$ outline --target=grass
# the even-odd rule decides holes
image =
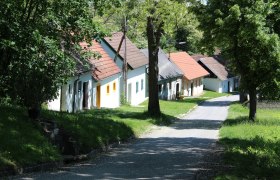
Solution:
[[[0,123],[0,143],[1,141],[0,150],[0,170],[8,168],[16,169],[25,165],[33,165],[38,163],[55,161],[60,159],[60,155],[56,148],[51,145],[48,141],[40,132],[36,126],[28,119],[27,114],[25,109],[18,107],[6,105],[0,105],[0,112],[1,116]]]
[[[258,109],[257,114],[257,118],[255,122],[249,122],[247,117],[248,115],[248,108],[244,107],[239,104],[233,104],[230,108],[228,117],[220,131],[220,142],[225,146],[226,150],[224,158],[225,163],[232,165],[234,168],[228,172],[222,172],[216,179],[280,179],[280,110]]]
[[[138,107],[129,106],[125,106],[115,109],[96,109],[74,114],[62,113],[64,112],[43,111],[42,116],[46,119],[52,120],[53,118],[60,125],[64,127],[65,131],[72,135],[80,144],[82,152],[87,152],[93,148],[100,148],[117,141],[124,141],[130,137],[136,136],[137,137],[146,132],[154,125],[169,125],[173,119],[175,119],[177,115],[185,113],[199,103],[205,99],[201,98],[194,98],[178,101],[166,101],[160,100],[160,105],[162,112],[161,118],[151,118],[147,112],[147,101],[142,104]]]
[[[210,98],[209,94],[215,97],[225,95],[206,91],[207,92],[199,98],[189,98],[177,101],[166,101],[160,100],[160,105],[162,113],[161,117],[156,119],[150,118],[147,113],[147,101],[140,105],[139,107],[125,106],[115,109],[103,109],[99,110],[95,109],[79,113],[73,114],[43,110],[40,117],[49,120],[54,120],[69,134],[79,143],[80,153],[85,153],[94,148],[104,147],[108,144],[119,141],[125,141],[129,138],[134,136],[138,137],[143,133],[147,131],[154,125],[162,124],[167,125],[180,114],[184,114],[189,110],[202,101]],[[1,116],[0,123],[0,139],[1,143],[0,150],[0,170],[9,167],[17,168],[28,165],[44,162],[56,161],[61,159],[60,152],[43,136],[38,127],[30,121],[24,108],[0,104],[0,112]]]
[[[230,95],[229,93],[219,93],[212,91],[208,90],[204,90],[204,95],[203,93],[202,97],[207,98],[217,98],[218,97]]]

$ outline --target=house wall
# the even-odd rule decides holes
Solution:
[[[236,77],[232,77],[227,80],[221,81],[220,79],[216,78],[205,78],[203,82],[205,88],[207,89],[221,93],[231,92],[235,91],[234,87],[236,86],[237,89],[238,85],[239,84],[233,84],[236,83]],[[229,85],[231,86],[228,86]]]
[[[78,81],[76,88],[75,105],[76,105],[75,110],[90,109],[91,105],[92,92],[93,84],[91,72],[81,75]],[[88,106],[84,108],[83,107],[83,103],[84,93],[83,84],[84,82],[88,82],[88,90],[87,88],[88,97],[87,102]],[[79,82],[80,84],[81,87],[79,87]]]
[[[202,85],[203,78],[198,78],[191,80],[189,80],[185,78],[183,80],[182,90],[183,96],[197,96],[203,93],[203,83]]]
[[[194,94],[192,95],[197,96],[198,96],[202,94],[203,92],[203,82],[202,84],[203,78],[196,78],[198,79],[194,79]]]
[[[61,96],[61,88],[59,88],[57,94],[58,92],[58,96],[54,99],[50,101],[47,102],[48,109],[51,110],[56,111],[60,111],[61,105],[60,106]]]
[[[203,81],[204,88],[210,90],[215,91],[221,93],[222,91],[222,84],[221,86],[222,81],[217,78],[204,78]]]
[[[160,99],[169,100],[175,100],[176,98],[176,85],[179,84],[179,94],[180,96],[180,92],[182,87],[182,78],[175,78],[177,79],[172,79],[159,82],[158,85],[158,86],[161,90],[158,94]]]
[[[222,81],[222,85],[221,83],[222,88],[222,92],[233,92],[234,90],[234,88],[235,84],[234,86],[235,80],[234,81],[235,77],[231,77],[233,78],[230,78],[227,80]]]
[[[101,81],[95,85],[94,90],[94,95],[95,93],[94,100],[94,104],[95,108],[97,106],[96,101],[96,86],[99,85],[100,85],[100,106],[104,108],[116,108],[120,106],[120,74],[116,74],[116,75],[109,77]],[[116,83],[116,88],[117,89],[113,90],[113,84]],[[107,87],[109,87],[109,93],[107,93]]]
[[[96,89],[97,85],[100,85],[100,97],[101,107],[110,108],[114,108],[119,107],[120,103],[120,89],[119,91],[120,85],[120,74],[115,75],[107,78],[99,82],[92,79],[91,72],[88,72],[78,77],[78,76],[73,77],[64,85],[59,89],[60,94],[55,100],[48,102],[48,109],[53,110],[60,111],[73,112],[73,102],[75,97],[74,112],[80,111],[84,109],[90,109],[96,107]],[[84,94],[87,90],[88,97],[85,101],[87,101],[87,106],[83,107]],[[114,81],[116,84],[116,91],[113,90],[113,85]],[[88,83],[87,88],[84,92],[84,83]],[[107,93],[107,86],[109,86],[109,93]],[[75,82],[76,82],[76,86],[74,87]],[[75,91],[75,96],[74,94]]]
[[[76,76],[71,78],[70,79],[67,83],[60,88],[61,94],[61,101],[55,100],[60,104],[61,108],[56,110],[60,111],[58,110],[69,112],[73,112],[73,104],[74,98],[75,98],[75,102],[74,107],[75,112],[84,109],[90,109],[92,106],[92,100],[93,82],[92,77],[90,72],[88,72],[80,76]],[[83,83],[84,83],[87,82],[88,84],[87,92],[88,94],[88,98],[86,99],[88,107],[83,107],[84,90]],[[76,86],[74,87],[75,82],[76,82]],[[74,91],[75,93],[75,97],[74,96]],[[50,106],[49,109],[51,109]]]
[[[133,105],[137,105],[145,101],[146,97],[146,83],[147,79],[146,72],[146,66],[143,66],[136,69],[129,71],[128,70],[127,81],[127,92],[131,91],[127,96],[131,95],[131,97],[127,97],[127,99],[130,99],[130,104]],[[128,88],[132,87],[131,88],[131,89]]]
[[[128,70],[127,77],[127,101],[132,105],[137,105],[141,103],[146,100],[147,85],[146,81],[147,83],[146,65],[143,66],[132,70]],[[114,59],[116,54],[104,41],[100,41],[102,46],[112,59]],[[123,67],[123,60],[118,57],[116,59],[116,63],[119,68],[122,69]],[[124,85],[124,82],[122,77],[120,80],[120,93],[121,95],[124,91],[123,89]],[[137,86],[136,88],[137,81],[138,83],[138,91],[136,92]],[[143,90],[141,87],[142,79],[143,81]]]

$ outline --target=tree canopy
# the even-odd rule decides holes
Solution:
[[[62,0],[58,1],[48,0],[26,0],[20,1],[1,0],[0,5],[0,98],[7,95],[28,107],[38,106],[43,102],[51,99],[55,97],[58,87],[74,74],[75,66],[75,62],[70,52],[78,50],[77,46],[79,42],[96,38],[103,35],[102,30],[93,20],[95,10],[104,0]]]
[[[196,53],[200,51],[198,44],[202,37],[202,32],[197,28],[199,24],[195,14],[192,11],[190,6],[185,1],[165,0],[159,2],[162,4],[167,4],[165,5],[161,5],[156,9],[160,12],[166,14],[162,20],[166,22],[163,28],[165,32],[161,39],[161,47],[164,49],[175,48],[179,50],[183,50],[187,51],[191,53]],[[123,21],[123,17],[126,16],[128,21],[128,31],[127,36],[140,48],[147,48],[146,26],[147,8],[153,1],[141,1],[132,0],[128,1],[121,1],[121,5],[117,7],[109,8],[99,17],[99,20],[110,31],[119,31],[122,25]],[[186,45],[175,46],[176,42],[180,42],[182,41],[186,42]]]
[[[265,95],[271,98],[279,96],[280,60],[280,43],[278,34],[276,33],[278,20],[275,15],[277,1],[270,1],[258,0],[254,1],[248,0],[209,0],[206,6],[202,5],[201,27],[204,31],[204,47],[211,53],[217,47],[221,49],[224,56],[229,62],[231,70],[240,75],[241,77],[241,88],[249,92],[250,100],[250,119],[254,120],[256,111],[256,95]],[[273,21],[266,21],[270,18]]]

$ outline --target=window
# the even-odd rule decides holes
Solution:
[[[114,82],[113,85],[113,91],[116,91],[116,82]]]
[[[110,92],[110,86],[108,84],[106,88],[107,90],[107,94],[111,93]]]
[[[145,89],[144,88],[144,81],[145,80],[141,79],[141,90]]]
[[[140,83],[136,82],[136,93],[138,93],[139,89],[139,84]]]
[[[169,85],[169,89],[173,88],[172,87],[172,82],[170,81]]]

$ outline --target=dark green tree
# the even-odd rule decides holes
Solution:
[[[72,57],[71,52],[78,51],[77,45],[80,41],[89,40],[93,38],[98,38],[102,33],[99,28],[93,21],[93,9],[103,0],[97,0],[93,1],[87,0],[62,0],[58,1],[48,0],[27,0],[19,1],[1,0],[0,3],[0,97],[10,96],[14,101],[21,103],[30,109],[38,109],[42,103],[55,97],[58,86],[63,84],[74,72],[75,62]]]
[[[178,46],[178,49],[183,48],[182,50],[187,50],[191,52],[199,52],[198,43],[202,36],[201,30],[200,32],[197,27],[199,23],[194,13],[190,11],[191,8],[185,3],[192,4],[188,1],[181,1],[165,0],[159,3],[164,3],[168,6],[161,6],[157,8],[160,11],[165,14],[165,18],[162,20],[166,22],[163,29],[164,29],[165,33],[162,37],[161,46],[163,48],[168,48],[172,46],[173,49],[175,45],[174,41],[175,42],[181,42],[180,38],[181,39],[186,39],[186,46]],[[148,1],[129,0],[131,1],[122,1],[122,5],[118,7],[108,8],[105,12],[100,18],[102,23],[108,28],[108,27],[113,31],[119,31],[123,21],[123,17],[126,16],[128,21],[128,30],[127,34],[130,39],[140,48],[147,48],[146,25],[146,18],[147,14],[146,7]],[[186,33],[181,33],[182,28]],[[178,33],[181,38],[177,37]]]
[[[216,47],[220,48],[225,58],[229,60],[230,68],[235,72],[241,76],[241,88],[249,93],[250,101],[250,106],[249,119],[254,120],[256,113],[257,95],[264,94],[269,94],[269,96],[277,96],[276,89],[279,93],[280,49],[279,37],[273,29],[276,24],[274,23],[269,23],[268,18],[276,12],[273,10],[276,1],[254,0],[256,1],[246,0],[208,0],[207,5],[202,7],[201,26],[204,32],[204,44],[209,53],[213,52]],[[269,88],[273,84],[273,89]]]

